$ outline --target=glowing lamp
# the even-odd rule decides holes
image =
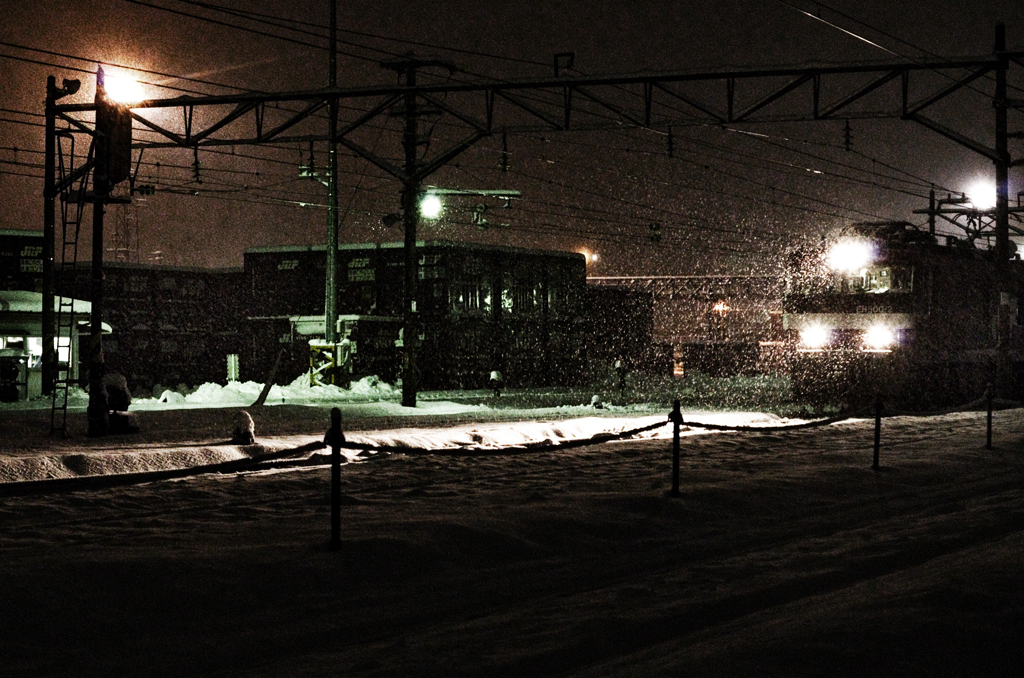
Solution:
[[[983,180],[979,180],[973,184],[967,192],[971,205],[977,209],[984,210],[995,207],[996,203],[996,187],[994,183]]]
[[[127,104],[142,101],[145,97],[141,85],[133,79],[121,76],[107,74],[103,83],[106,94],[109,99],[120,104]]]
[[[828,254],[828,265],[834,270],[845,272],[854,272],[863,269],[874,260],[874,249],[869,242],[858,240],[843,240],[833,245]]]
[[[800,340],[802,345],[807,348],[814,349],[819,349],[828,344],[829,338],[829,330],[819,325],[815,325],[806,328],[800,332]]]
[[[423,218],[430,219],[435,219],[439,218],[443,209],[443,204],[437,195],[426,194],[420,202],[420,213]]]
[[[864,344],[868,349],[877,351],[888,350],[896,343],[896,336],[894,331],[890,328],[880,325],[876,325],[869,328],[864,335]]]

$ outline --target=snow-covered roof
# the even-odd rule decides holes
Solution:
[[[0,236],[30,237],[35,237],[42,238],[44,235],[43,231],[15,229],[0,229]]]
[[[17,290],[0,290],[0,313],[42,313],[43,305],[43,293]],[[91,314],[91,303],[87,301],[72,299],[72,311],[76,314]],[[61,299],[54,297],[54,311],[58,310]]]
[[[469,249],[483,251],[580,258],[584,255],[568,251],[525,248],[503,245],[496,245],[445,240],[419,240],[416,244],[416,248],[444,248]],[[244,249],[244,254],[283,253],[292,252],[326,252],[327,245],[293,245],[252,247]],[[340,243],[338,247],[339,251],[385,249],[399,249],[404,248],[404,241],[378,243]]]

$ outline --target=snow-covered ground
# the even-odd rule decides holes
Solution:
[[[578,404],[522,409],[508,405],[514,397],[492,398],[488,392],[423,393],[414,409],[401,406],[401,391],[370,376],[344,389],[334,386],[310,386],[304,376],[285,386],[273,385],[263,407],[252,408],[263,387],[256,383],[204,384],[189,392],[163,391],[157,397],[132,400],[130,410],[139,418],[140,434],[91,439],[80,436],[87,428],[84,412],[89,394],[74,388],[70,394],[70,439],[49,436],[50,400],[4,404],[0,412],[23,413],[35,416],[9,417],[9,434],[0,445],[0,482],[22,482],[96,475],[143,472],[215,464],[302,447],[322,439],[329,422],[327,411],[334,406],[342,410],[349,442],[370,446],[434,449],[498,449],[521,445],[553,444],[667,422],[668,406],[643,402],[616,405],[619,393],[576,398]],[[703,421],[717,425],[788,424],[790,420],[756,412],[697,411]],[[233,419],[239,408],[251,413],[255,420],[258,447],[229,444]],[[368,453],[346,449],[346,462],[365,461]],[[671,426],[663,426],[642,437],[666,437],[671,435]],[[458,396],[460,402],[444,399],[445,395]]]
[[[329,469],[323,456],[244,470],[102,488],[82,485],[5,496],[13,481],[144,471],[247,458],[253,452],[226,443],[234,411],[255,401],[259,386],[206,387],[186,397],[133,401],[143,429],[138,435],[87,439],[81,402],[69,414],[69,439],[50,439],[47,408],[0,408],[0,569],[0,675],[409,676],[796,676],[1018,676],[1024,665],[1024,410],[995,412],[993,450],[985,450],[985,413],[884,420],[880,470],[871,470],[874,421],[851,420],[817,428],[785,429],[786,419],[755,411],[686,410],[686,422],[777,425],[779,430],[723,432],[683,428],[679,497],[671,496],[671,430],[665,425],[628,441],[522,449],[523,444],[561,443],[666,420],[664,403],[607,405],[598,411],[581,403],[516,410],[487,397],[432,393],[415,409],[399,407],[393,388],[375,383],[374,392],[303,395],[301,385],[286,387],[253,412],[260,454],[320,441],[331,405],[341,407],[348,441],[407,448],[406,452],[347,452],[342,474],[342,549],[329,550]]]

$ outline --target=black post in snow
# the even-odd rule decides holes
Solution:
[[[986,443],[985,450],[992,450],[992,429],[993,407],[993,385],[988,383],[985,395],[987,406],[987,426]]]
[[[325,436],[324,442],[331,447],[331,536],[330,549],[335,550],[340,549],[341,545],[340,531],[341,527],[341,500],[340,477],[341,472],[340,449],[341,444],[345,442],[345,438],[341,428],[341,410],[336,407],[331,409],[331,425]]]
[[[680,456],[680,429],[683,419],[680,409],[680,401],[676,398],[673,402],[673,409],[669,416],[669,420],[673,423],[673,458],[672,485],[671,496],[675,497],[679,497],[679,478]]]
[[[879,470],[879,464],[880,440],[882,410],[882,400],[880,395],[876,395],[875,402],[875,417],[874,440],[874,452],[872,470]]]

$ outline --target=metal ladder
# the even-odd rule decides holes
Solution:
[[[74,348],[71,344],[75,320],[74,298],[67,296],[74,288],[74,279],[78,253],[78,245],[84,206],[87,201],[85,195],[89,173],[85,171],[77,182],[77,187],[61,193],[60,200],[62,245],[55,261],[56,336],[58,357],[55,368],[51,410],[51,436],[58,432],[66,438],[68,395],[72,383]],[[58,183],[62,185],[75,172],[75,135],[67,129],[57,132],[57,155]],[[91,161],[93,149],[92,144],[82,164],[86,165]],[[66,362],[60,359],[62,351],[66,356]]]

